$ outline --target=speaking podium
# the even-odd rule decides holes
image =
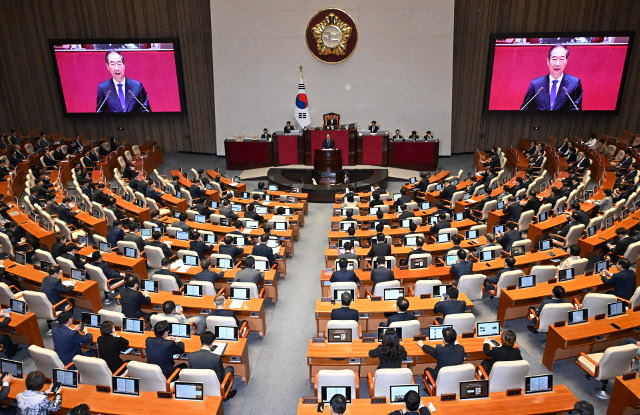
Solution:
[[[317,149],[314,152],[314,170],[319,172],[330,173],[336,173],[342,170],[342,155],[340,149],[331,150]]]

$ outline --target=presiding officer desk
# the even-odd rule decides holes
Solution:
[[[548,283],[546,281],[537,283],[534,287],[506,289],[502,291],[499,301],[497,317],[503,327],[507,320],[527,317],[529,307],[538,307],[543,299],[551,297],[554,286],[562,286],[565,290],[565,294],[563,298],[567,299],[576,298],[582,299],[587,292],[599,292],[609,290],[611,286],[603,283],[600,274],[585,275],[577,275],[574,279],[568,281]],[[614,273],[618,271],[614,268],[610,268],[610,272]]]
[[[194,401],[158,398],[156,392],[141,391],[139,396],[130,396],[96,391],[96,387],[92,385],[79,384],[77,389],[65,387],[60,388],[62,400],[60,413],[64,413],[83,403],[87,404],[91,409],[91,413],[109,415],[138,415],[152,412],[158,415],[195,415],[205,413],[213,415],[224,415],[222,397],[206,396],[203,401]],[[18,394],[26,390],[25,380],[14,378],[10,385],[10,390],[7,401],[15,399]],[[45,385],[44,390],[49,389],[50,383]]]
[[[480,399],[460,400],[459,397],[450,401],[443,401],[438,397],[421,397],[424,406],[430,401],[437,410],[431,414],[440,415],[466,414],[481,415],[536,415],[562,413],[572,410],[578,399],[565,385],[554,385],[552,392],[525,395],[507,396],[505,392],[491,392],[488,399]],[[347,407],[347,415],[386,415],[396,410],[404,409],[404,405],[387,403],[383,404],[371,404],[370,399],[354,399]],[[297,415],[317,415],[317,404],[303,404],[300,398]],[[323,413],[329,413],[329,405],[327,403]]]
[[[396,301],[373,301],[368,298],[360,298],[355,300],[350,304],[350,308],[357,310],[359,314],[359,323],[363,333],[370,333],[377,332],[380,323],[386,321],[385,313],[396,313]],[[435,304],[441,300],[440,298],[424,298],[406,295],[405,297],[409,302],[408,313],[413,313],[420,324],[421,328],[425,328],[433,324],[435,318],[440,315],[433,312]],[[317,299],[315,309],[315,314],[317,330],[317,335],[322,336],[326,330],[327,323],[331,318],[331,310],[342,307],[339,299],[334,305],[329,301],[324,301]],[[458,299],[466,302],[467,308],[473,311],[473,303],[464,293],[460,293]]]
[[[640,380],[634,372],[632,379],[623,379],[623,376],[619,376],[615,378],[615,382],[612,391],[606,415],[636,414],[640,412]]]
[[[619,345],[622,339],[637,336],[640,332],[640,310],[629,309],[624,315],[596,320],[596,317],[591,318],[585,323],[570,325],[560,322],[549,326],[542,362],[551,371],[555,360],[576,357],[582,352],[589,354],[595,352],[604,351],[607,347]]]
[[[354,339],[352,343],[316,343],[311,339],[308,344],[307,361],[309,368],[309,383],[313,385],[315,373],[323,369],[331,369],[335,370],[344,369],[353,370],[361,378],[366,378],[369,372],[373,374],[379,364],[379,358],[369,358],[369,351],[376,348],[380,343],[376,342],[366,343],[359,339]],[[403,338],[400,343],[405,349],[407,353],[407,358],[401,365],[412,370],[414,376],[422,376],[426,367],[435,367],[436,359],[422,350],[416,341],[411,338]],[[483,351],[483,343],[486,338],[494,338],[499,341],[499,336],[479,337],[465,337],[459,336],[457,342],[465,348],[465,363],[479,364],[486,356]],[[430,341],[428,339],[423,342],[434,347],[438,344],[442,345],[444,341]]]
[[[444,266],[437,266],[433,265],[422,269],[405,269],[397,268],[393,269],[395,279],[399,280],[402,286],[408,287],[414,284],[417,280],[430,279],[438,279],[444,284],[453,282],[453,278],[449,272],[450,267]],[[516,268],[525,269],[534,265],[547,263],[550,259],[561,259],[568,256],[568,252],[556,247],[548,251],[536,252],[516,257]],[[481,262],[473,262],[473,273],[487,275],[491,275],[505,267],[504,258],[498,258],[493,261]],[[366,271],[362,269],[355,270],[355,271],[362,284],[359,288],[359,297],[364,297],[366,290],[371,291],[373,284],[370,278],[372,274],[370,270]],[[321,274],[321,282],[322,296],[328,296],[332,271],[323,270]],[[552,257],[549,253],[553,253]]]

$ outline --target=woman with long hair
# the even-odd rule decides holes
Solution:
[[[407,353],[404,347],[400,345],[396,329],[390,328],[385,331],[382,339],[382,343],[375,348],[369,351],[369,357],[374,358],[379,358],[380,362],[378,369],[395,368],[401,368],[402,361],[407,357]]]

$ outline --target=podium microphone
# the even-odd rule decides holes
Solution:
[[[109,96],[110,96],[112,91],[110,89],[107,93],[105,98],[96,111],[96,113],[99,113],[102,107],[107,100]]]
[[[564,92],[571,102],[577,111],[579,111],[579,109],[574,101],[571,97],[566,87],[562,87],[562,91]]]
[[[149,112],[148,108],[142,104],[142,102],[133,94],[132,90],[128,90],[128,93],[137,101],[140,106],[144,108],[146,112]]]
[[[544,87],[540,87],[537,91],[535,95],[524,104],[520,109],[521,111],[525,109],[538,95],[544,91]]]

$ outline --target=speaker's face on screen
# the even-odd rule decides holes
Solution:
[[[107,58],[107,68],[112,76],[117,82],[121,82],[124,78],[125,74],[125,70],[124,59],[120,54],[114,52],[110,52]]]
[[[560,77],[564,71],[568,61],[567,50],[561,46],[557,46],[552,50],[550,55],[547,60],[547,64],[549,69],[550,75],[555,78]]]

